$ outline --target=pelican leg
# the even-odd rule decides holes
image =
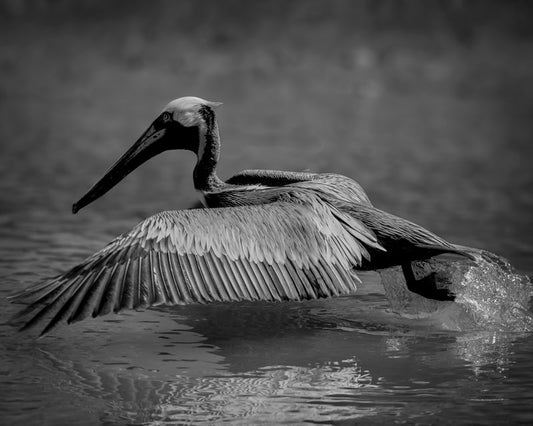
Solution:
[[[406,282],[407,288],[411,291],[429,299],[441,301],[451,301],[455,300],[455,295],[451,292],[444,288],[437,288],[436,283],[436,274],[432,273],[423,278],[416,280],[411,263],[407,262],[402,264],[402,269]]]

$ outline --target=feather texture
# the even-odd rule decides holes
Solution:
[[[14,297],[15,301],[30,303],[19,316],[26,326],[43,325],[45,333],[61,323],[78,321],[90,316],[98,316],[114,311],[164,304],[204,303],[218,301],[261,300],[298,300],[352,293],[356,290],[356,282],[348,272],[365,256],[366,246],[381,249],[373,233],[360,223],[307,191],[293,191],[282,194],[279,201],[268,204],[237,207],[162,212],[143,221],[129,233],[121,235],[104,248],[62,276],[24,291]]]
[[[357,203],[372,206],[371,202],[368,196],[362,187],[357,182],[352,179],[342,175],[331,173],[321,173],[299,172],[272,170],[245,170],[236,174],[226,181],[230,185],[248,186],[253,185],[273,187],[288,186],[313,190],[320,194],[334,197],[340,201],[350,203]]]

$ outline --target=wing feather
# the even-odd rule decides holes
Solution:
[[[219,301],[224,301],[225,299],[223,291],[220,291],[219,286],[215,283],[208,265],[206,257],[207,253],[203,256],[201,256],[194,258],[197,268],[201,278],[200,278],[206,285],[208,291],[211,295],[214,300]],[[224,287],[220,286],[222,289]]]
[[[220,272],[215,262],[215,255],[210,251],[205,253],[203,259],[205,263],[207,272],[211,275],[211,282],[213,286],[218,292],[223,302],[224,301],[230,301],[235,300],[235,297],[233,289],[229,284],[229,283]]]
[[[166,294],[161,281],[161,274],[160,263],[158,257],[159,251],[151,251],[147,257],[149,262],[150,267],[149,271],[152,278],[152,292],[151,303],[150,301],[151,306],[168,305]]]
[[[141,258],[140,267],[140,291],[139,295],[140,297],[139,306],[148,306],[152,301],[154,293],[153,288],[153,272],[151,269],[149,252],[148,255]]]
[[[123,269],[122,278],[117,289],[113,306],[113,310],[116,314],[122,307],[123,297],[129,287],[128,282],[128,274],[131,264],[131,259],[128,258],[126,263],[123,265]]]
[[[177,289],[180,296],[184,303],[191,303],[195,300],[190,288],[188,287],[184,272],[180,265],[179,257],[169,252],[167,256],[169,260],[169,264],[173,273],[173,275],[178,286]]]
[[[231,266],[233,274],[237,283],[239,284],[241,292],[243,296],[243,299],[248,300],[257,300],[255,293],[250,287],[248,282],[246,278],[246,274],[244,274],[239,263],[238,259],[228,261]]]
[[[263,281],[258,279],[258,274],[252,269],[253,262],[241,261],[242,266],[244,270],[252,288],[256,291],[259,300],[273,300],[270,290],[265,285]]]
[[[205,282],[202,279],[198,270],[194,256],[189,254],[182,255],[183,262],[186,266],[189,273],[189,277],[191,286],[195,287],[197,292],[197,297],[201,299],[202,302],[209,302],[213,300],[211,295],[210,295]]]
[[[122,309],[133,309],[134,303],[134,294],[136,291],[136,285],[138,274],[138,259],[134,258],[128,261],[127,265],[127,269],[125,272],[125,286],[124,284],[120,293],[120,300],[115,306],[115,312],[118,312]]]
[[[73,301],[73,303],[65,303],[59,306],[59,298],[57,301],[58,303],[51,304],[46,306],[51,313],[56,304],[60,307],[55,313],[42,332],[43,334],[50,331],[56,327],[61,323],[68,320],[68,319],[79,305],[80,294],[76,290],[83,288],[82,281],[88,277],[83,277],[79,276],[78,285],[76,289],[71,293],[70,297]],[[37,322],[40,320],[39,315],[35,315],[32,320]],[[31,321],[25,324],[26,329],[32,326]],[[43,311],[43,317],[50,312],[44,313]]]
[[[205,292],[207,294],[208,300],[206,301],[222,301],[222,300],[212,281],[206,276],[204,269],[204,256],[194,256],[188,255],[195,274],[195,279],[201,282],[204,286]]]
[[[127,269],[127,263],[125,264],[120,264],[116,269],[113,278],[109,281],[105,290],[104,291],[96,316],[104,315],[110,313],[114,310],[115,303],[119,293],[123,285]]]
[[[28,288],[21,291],[17,296],[23,298],[28,303],[30,303],[37,300],[41,300],[46,297],[46,295],[53,291],[62,284],[61,280],[55,278],[44,280]]]
[[[165,253],[161,251],[151,251],[150,254],[151,264],[153,271],[154,277],[154,281],[156,293],[156,305],[167,305],[171,304],[171,300],[170,291],[168,287],[172,283],[167,280],[167,275],[164,271],[165,265],[162,260],[162,255]]]
[[[282,269],[278,263],[273,263],[269,269],[275,278],[275,283],[282,287],[286,295],[288,300],[299,300],[303,299],[303,293],[299,291],[298,286],[291,282],[285,279],[285,277],[281,270]]]
[[[177,305],[178,304],[183,303],[184,298],[180,296],[178,291],[179,285],[174,275],[171,264],[169,259],[169,255],[168,250],[158,254],[159,263],[163,281],[166,285],[169,304]]]
[[[102,283],[98,290],[94,296],[91,304],[92,308],[92,316],[96,317],[101,309],[101,307],[105,301],[106,291],[109,287],[113,287],[117,281],[117,278],[113,276],[116,274],[117,270],[120,270],[122,266],[119,262],[110,269],[108,273],[107,278],[102,279]]]
[[[76,310],[69,318],[70,322],[75,322],[85,318],[91,315],[96,301],[103,290],[111,273],[111,269],[103,268],[89,286],[87,286],[83,289],[85,290]]]
[[[292,261],[286,261],[286,268],[292,282],[296,285],[300,287],[304,288],[306,299],[317,299],[318,297],[317,293],[312,283],[302,279],[299,272],[300,270],[296,268]]]
[[[226,258],[224,264],[227,267],[227,271],[230,279],[236,285],[236,289],[238,293],[240,300],[254,300],[252,295],[249,293],[243,280],[237,265],[233,260]]]
[[[63,275],[21,292],[13,299],[30,305],[18,315],[26,327],[41,324],[46,332],[63,322],[72,322],[111,312],[162,304],[204,303],[215,301],[260,300],[298,300],[352,293],[356,290],[356,281],[350,272],[367,254],[366,246],[381,249],[374,234],[359,221],[318,197],[301,191],[286,195],[271,204],[225,208],[162,212],[143,221],[130,232],[120,236],[103,249]]]
[[[195,280],[193,271],[188,259],[186,255],[178,255],[179,264],[183,272],[184,281],[186,288],[192,296],[192,300],[202,303],[206,303],[206,295],[201,290],[202,283],[197,283]]]
[[[259,263],[251,262],[250,265],[253,272],[258,282],[265,288],[265,292],[268,296],[268,300],[280,301],[282,300],[280,292],[278,290],[270,279],[266,268],[268,265],[264,263]]]
[[[241,300],[239,291],[235,281],[231,279],[228,273],[227,268],[222,265],[221,258],[222,255],[217,256],[215,252],[211,252],[210,256],[214,266],[221,279],[223,284],[227,291],[231,299],[236,301]]]
[[[78,308],[81,297],[82,298],[87,287],[83,287],[86,281],[92,280],[93,276],[90,274],[86,276],[81,276],[72,283],[74,284],[70,289],[69,299],[73,302],[71,303],[61,303],[61,298],[56,299],[53,303],[45,306],[42,311],[32,317],[30,321],[25,324],[24,328],[29,328],[38,323],[43,318],[52,314],[53,312],[53,317],[42,331],[43,334],[50,331],[63,321],[68,321],[73,312]]]

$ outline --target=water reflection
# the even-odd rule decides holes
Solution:
[[[87,410],[98,415],[98,421],[111,424],[135,424],[232,421],[241,423],[350,420],[377,415],[404,418],[420,415],[422,406],[425,416],[450,415],[439,401],[458,402],[487,400],[486,389],[506,379],[514,364],[514,347],[527,336],[498,332],[458,333],[435,331],[431,322],[418,321],[417,326],[409,329],[394,320],[407,321],[392,314],[381,316],[382,327],[373,332],[359,326],[358,300],[350,298],[302,304],[252,304],[186,307],[143,312],[80,324],[61,330],[57,335],[34,342],[11,335],[5,342],[4,354],[8,354],[6,389],[30,385],[36,376],[47,393],[46,398],[63,398],[66,394],[73,405],[65,410]],[[34,400],[25,401],[29,409],[38,405],[44,395],[37,389]],[[505,391],[491,392],[490,398],[504,401],[509,398]],[[339,323],[336,318],[342,311],[344,319]],[[31,410],[25,419],[31,421]],[[348,304],[355,308],[347,312]]]

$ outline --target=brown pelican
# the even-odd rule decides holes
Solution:
[[[138,140],[73,207],[74,213],[104,194],[138,166],[163,151],[174,149],[190,150],[198,156],[193,175],[195,189],[202,193],[204,204],[210,208],[162,212],[148,218],[66,273],[31,287],[14,296],[14,300],[29,304],[19,315],[25,328],[44,322],[44,334],[60,322],[71,322],[122,310],[164,304],[180,304],[198,302],[251,300],[298,300],[349,294],[356,291],[357,269],[377,269],[398,265],[402,266],[409,289],[426,297],[441,300],[453,300],[453,295],[436,287],[431,276],[416,281],[410,263],[445,253],[471,256],[422,227],[373,207],[364,191],[355,181],[341,175],[272,171],[244,171],[224,182],[215,174],[221,144],[214,110],[221,104],[194,97],[186,97],[171,101]]]

